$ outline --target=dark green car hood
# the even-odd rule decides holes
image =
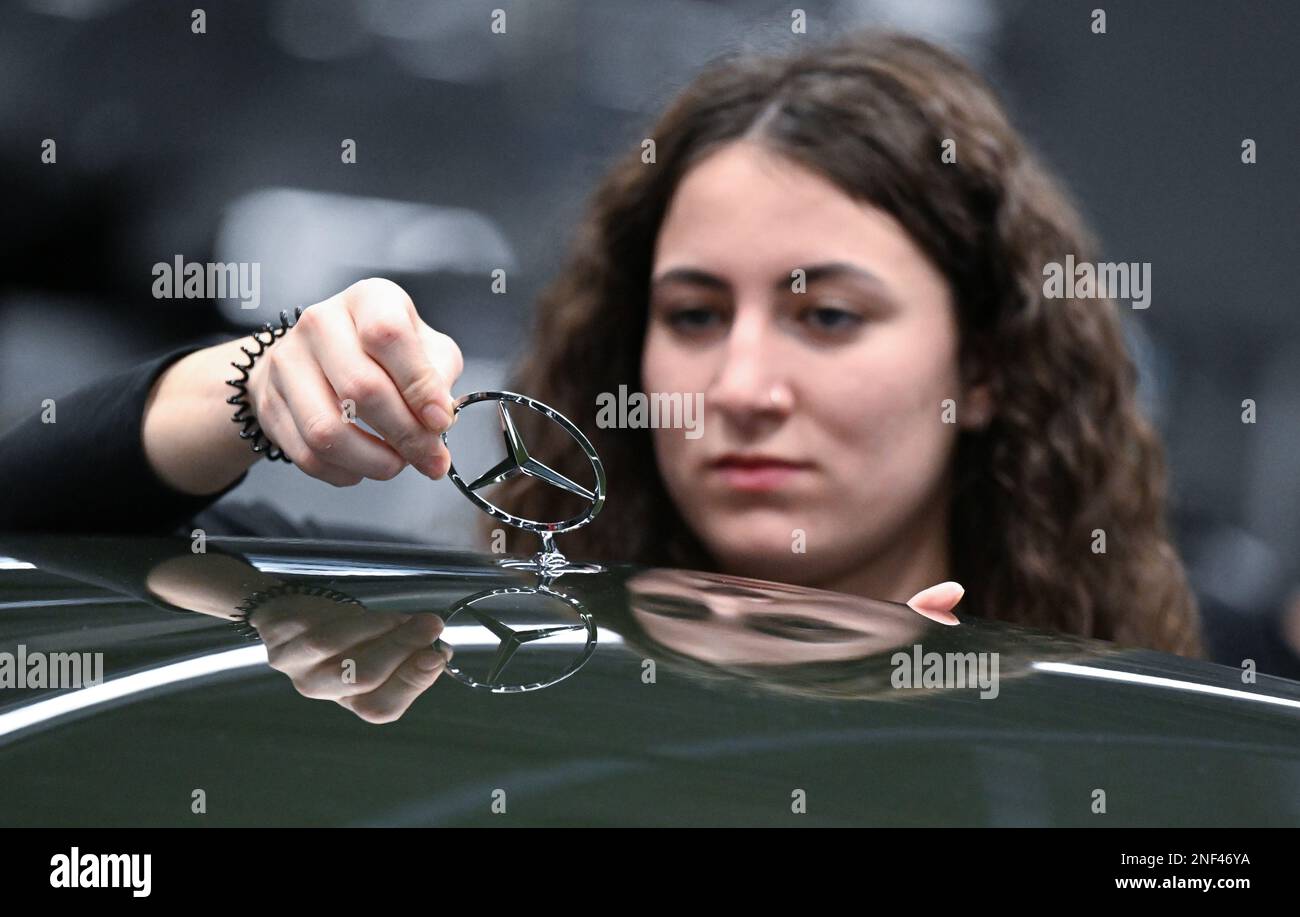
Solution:
[[[213,538],[199,555],[184,538],[0,537],[0,660],[11,676],[0,692],[0,823],[7,825],[1300,825],[1300,683],[1264,676],[1250,682],[1236,669],[964,618],[959,626],[942,626],[902,606],[732,577],[623,567],[540,582],[532,573],[502,569],[499,557],[399,545]],[[228,619],[239,599],[265,590],[268,580],[299,587],[288,626],[310,630],[323,603],[355,598],[357,615],[440,615],[460,678],[446,672],[395,721],[377,725],[294,678],[283,649],[272,652]],[[20,658],[101,652],[103,682],[69,688],[15,683]],[[922,683],[927,655],[997,660],[997,689]],[[527,624],[540,638],[501,650]],[[920,686],[900,684],[899,670],[911,664]]]

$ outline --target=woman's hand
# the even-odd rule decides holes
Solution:
[[[340,487],[356,484],[364,478],[388,481],[410,464],[433,479],[445,475],[452,460],[439,434],[452,422],[451,388],[463,369],[462,356],[454,340],[423,323],[406,293],[390,280],[367,279],[305,310],[294,327],[256,359],[247,384],[252,412],[267,437],[305,473]],[[145,450],[154,471],[172,487],[190,494],[212,494],[227,486],[258,459],[230,419],[236,409],[225,401],[234,391],[223,381],[237,376],[231,362],[247,363],[240,345],[256,350],[249,337],[195,352],[176,362],[158,378],[146,404],[142,427]],[[373,429],[377,436],[358,425],[358,419]]]
[[[423,323],[406,293],[391,281],[372,279],[358,282],[340,294],[306,309],[294,327],[257,360],[248,384],[252,410],[265,434],[305,473],[338,486],[354,485],[364,478],[389,481],[409,464],[435,480],[446,473],[452,460],[439,435],[452,423],[454,401],[449,390],[464,368],[456,342]],[[365,431],[356,421],[365,421],[378,435]]]

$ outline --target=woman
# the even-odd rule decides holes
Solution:
[[[597,191],[567,264],[540,302],[532,349],[512,386],[561,410],[590,433],[606,467],[627,540],[614,544],[598,526],[566,535],[565,550],[577,556],[696,567],[897,600],[943,579],[965,582],[967,610],[986,617],[1187,654],[1200,651],[1194,603],[1164,526],[1164,474],[1159,443],[1138,410],[1115,305],[1107,300],[1046,299],[1041,278],[1049,262],[1093,260],[1093,247],[1075,210],[1015,133],[990,88],[963,62],[919,39],[872,33],[789,57],[739,56],[708,69],[674,101],[642,145],[618,163]],[[251,408],[264,432],[302,471],[338,486],[393,477],[409,463],[434,479],[446,474],[451,458],[438,435],[448,427],[461,358],[454,341],[423,324],[406,294],[390,282],[371,279],[313,306],[254,366],[249,382]],[[232,488],[255,458],[231,428],[224,381],[244,339],[188,354],[157,377],[142,413],[142,440],[149,467],[169,488],[203,503]],[[593,429],[599,397],[628,390],[703,396],[703,435],[690,439],[679,429]],[[557,489],[518,490],[515,478],[497,499],[533,518],[552,518]],[[346,421],[338,405],[349,400],[378,437]],[[939,605],[951,607],[961,589],[944,584]]]

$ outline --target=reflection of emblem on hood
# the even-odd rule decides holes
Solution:
[[[536,587],[503,587],[483,591],[463,599],[451,608],[445,619],[447,630],[484,628],[497,644],[496,651],[487,665],[468,662],[477,646],[473,644],[451,645],[456,651],[445,672],[470,687],[495,693],[520,693],[542,689],[558,683],[578,671],[594,653],[597,640],[597,629],[591,616],[576,599],[555,591],[544,584]],[[530,622],[525,626],[505,623],[502,613],[492,613],[474,606],[491,598],[506,595],[540,595],[558,600],[576,611],[577,619],[541,624]],[[505,681],[506,669],[516,662],[516,656],[526,645],[537,649],[559,649],[566,646],[573,646],[576,652],[561,657],[563,663],[546,667],[545,677],[526,682]],[[473,667],[474,675],[466,670]]]
[[[543,549],[530,561],[508,561],[503,565],[540,573],[593,572],[601,568],[588,565],[570,564],[554,545],[554,535],[577,529],[590,523],[603,508],[606,492],[606,480],[603,466],[595,449],[581,430],[566,417],[543,403],[523,395],[501,391],[480,391],[463,396],[454,404],[457,415],[465,407],[481,401],[496,401],[506,450],[506,458],[467,484],[452,463],[447,475],[465,496],[487,514],[507,524],[540,535]],[[585,453],[595,473],[594,489],[585,488],[530,455],[507,409],[507,402],[521,404],[560,425]],[[519,475],[532,477],[589,501],[586,512],[565,520],[551,522],[531,520],[516,516],[491,503],[477,491]],[[447,431],[441,435],[446,444]]]

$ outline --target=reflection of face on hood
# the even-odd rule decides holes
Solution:
[[[910,643],[932,625],[906,605],[870,600],[838,593],[799,589],[723,575],[654,569],[634,576],[627,583],[630,610],[640,627],[652,641],[674,651],[713,665],[783,665],[861,659]]]
[[[940,625],[906,605],[719,574],[657,569],[634,574],[627,580],[629,624],[623,638],[650,657],[704,679],[739,679],[775,693],[830,699],[900,699],[943,692],[923,685],[914,690],[898,690],[892,679],[897,652],[999,654],[1002,678],[1026,674],[1035,660],[1094,657],[1100,644],[1082,639],[1042,635],[968,618],[957,626]]]

